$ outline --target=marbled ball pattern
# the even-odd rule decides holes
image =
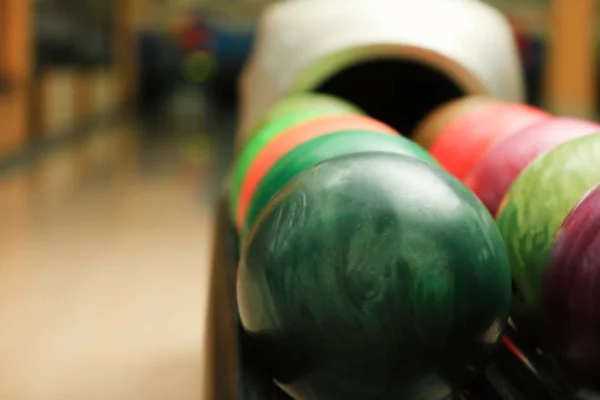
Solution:
[[[443,399],[464,383],[473,368],[486,358],[500,339],[508,316],[511,294],[511,281],[507,253],[500,234],[490,214],[464,185],[437,167],[410,157],[386,153],[369,153],[335,158],[304,171],[282,188],[267,205],[248,237],[239,266],[237,292],[241,321],[251,343],[280,386],[297,399]]]

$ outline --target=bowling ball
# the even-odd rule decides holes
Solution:
[[[457,120],[476,111],[477,110],[499,102],[498,100],[490,97],[474,95],[470,95],[449,101],[440,105],[427,115],[420,124],[418,124],[413,134],[413,139],[427,150],[442,132],[451,124]]]
[[[508,137],[496,144],[484,154],[462,181],[480,198],[492,215],[496,214],[499,205],[515,179],[527,165],[540,155],[562,143],[583,136],[594,133],[600,133],[600,125],[589,121],[569,118],[550,118],[532,125]]]
[[[422,127],[418,129],[416,140],[420,143],[429,143],[428,148],[429,152],[446,170],[459,179],[463,179],[483,154],[496,142],[517,132],[526,127],[550,117],[546,112],[527,105],[506,103],[492,100],[482,97],[461,99],[446,104],[434,112],[432,116],[427,118]],[[447,116],[447,112],[454,115]],[[460,103],[467,102],[466,106]],[[432,122],[428,122],[430,117]]]
[[[256,132],[245,146],[235,162],[232,182],[230,188],[230,216],[234,222],[236,219],[236,208],[242,183],[252,162],[259,152],[272,140],[282,132],[291,127],[303,122],[323,116],[330,115],[359,114],[353,109],[348,106],[348,109],[332,107],[319,107],[319,102],[314,107],[300,110],[291,110],[285,109],[288,113],[279,112],[280,118],[272,119]]]
[[[265,368],[281,388],[297,400],[320,399],[338,400],[393,399],[447,399],[467,381],[494,349],[503,332],[510,305],[511,281],[506,249],[493,219],[484,207],[467,188],[440,168],[409,156],[381,152],[355,154],[333,158],[303,171],[285,185],[269,202],[252,228],[242,249],[237,282],[237,300],[245,339],[260,354]]]
[[[542,315],[541,298],[544,277],[548,260],[548,255],[552,241],[562,222],[569,212],[588,190],[600,181],[600,169],[597,164],[600,159],[600,135],[589,135],[560,145],[537,158],[525,169],[514,182],[499,208],[497,222],[499,228],[506,242],[516,288],[513,312],[513,318],[527,330],[539,327]]]
[[[352,103],[331,95],[306,92],[308,93],[301,93],[293,94],[281,100],[267,110],[256,127],[259,128],[271,122],[291,114],[311,110],[323,110],[332,113],[346,113],[363,114],[365,113]]]
[[[415,157],[427,162],[437,164],[424,149],[410,140],[399,135],[383,135],[379,132],[352,130],[354,131],[344,131],[316,138],[300,145],[278,160],[265,176],[259,185],[251,201],[245,224],[245,233],[249,230],[258,215],[268,200],[284,185],[297,174],[314,165],[332,158],[348,154],[371,152],[387,152],[403,154]]]
[[[392,128],[372,118],[359,115],[330,115],[310,120],[287,129],[270,142],[257,154],[247,172],[241,187],[237,205],[236,220],[238,230],[242,229],[250,201],[256,188],[267,172],[278,159],[299,144],[316,137],[347,129],[361,129],[372,130],[394,134],[398,134]]]
[[[573,209],[564,220],[556,236],[550,252],[544,287],[544,307],[547,333],[554,351],[565,364],[573,370],[597,383],[600,377],[600,302],[600,229],[600,186],[596,185]]]

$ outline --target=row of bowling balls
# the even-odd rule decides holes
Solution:
[[[296,399],[445,398],[460,390],[489,356],[500,339],[512,305],[520,327],[527,326],[540,342],[552,343],[551,348],[570,365],[586,373],[598,367],[598,318],[594,314],[594,281],[590,266],[598,210],[595,191],[577,203],[600,179],[591,162],[600,159],[600,140],[589,134],[600,132],[600,127],[587,121],[555,118],[535,108],[476,97],[462,99],[439,107],[417,128],[411,140],[344,101],[315,93],[289,97],[270,109],[237,159],[231,180],[230,213],[243,243],[237,281],[238,304],[242,325],[280,387]],[[517,289],[511,296],[511,274]]]
[[[566,365],[579,373],[600,375],[600,295],[595,286],[600,284],[600,248],[595,247],[600,225],[600,124],[582,119],[554,117],[538,109],[524,105],[503,103],[489,98],[473,97],[458,100],[442,106],[431,114],[416,130],[414,139],[426,148],[441,165],[473,191],[495,218],[508,250],[514,287],[511,315],[523,334],[534,338],[559,356]]]

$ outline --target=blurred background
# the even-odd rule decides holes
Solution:
[[[201,0],[0,0],[0,327],[0,399],[173,399],[202,398],[204,327],[214,204],[221,194],[229,163],[235,127],[237,77],[251,49],[256,20],[269,1]],[[530,103],[565,113],[596,117],[598,43],[592,1],[524,1],[489,0],[511,19],[519,45]]]

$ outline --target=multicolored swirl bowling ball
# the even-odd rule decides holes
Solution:
[[[270,200],[251,230],[243,248],[238,272],[237,295],[240,317],[249,346],[257,350],[267,370],[283,390],[298,400],[427,399],[447,399],[469,380],[473,371],[483,364],[500,339],[508,316],[511,294],[511,277],[505,246],[493,219],[484,207],[464,185],[437,166],[404,155],[376,152],[337,157],[318,164],[297,175]]]
[[[513,311],[512,315],[518,324],[534,335],[542,323],[542,293],[549,252],[553,239],[565,217],[587,192],[600,181],[600,169],[598,165],[600,158],[600,135],[590,135],[561,144],[533,161],[516,179],[499,208],[497,223],[506,243],[511,264],[512,274],[516,287]]]

